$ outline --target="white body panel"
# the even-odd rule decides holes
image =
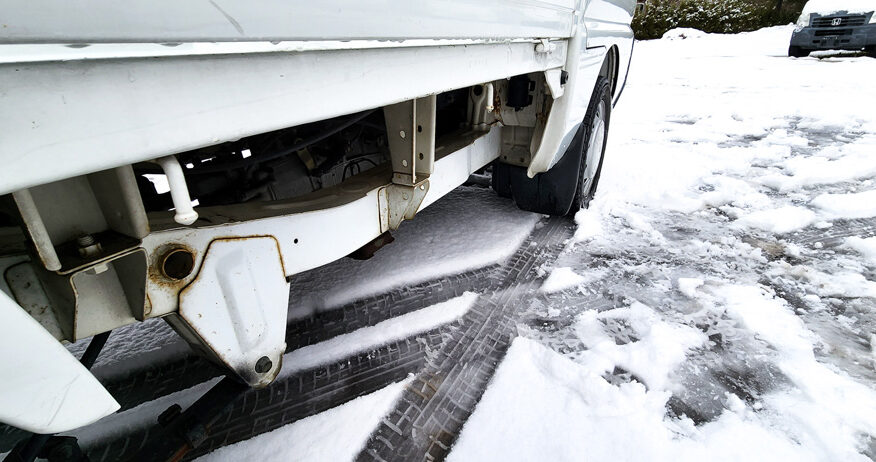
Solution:
[[[5,128],[0,143],[0,194],[60,179],[150,159],[261,133],[391,104],[434,93],[516,75],[559,67],[565,62],[565,46],[561,42],[554,53],[535,53],[535,43],[522,42],[480,45],[385,48],[294,53],[271,53],[142,59],[0,64],[0,124]]]
[[[59,343],[38,323],[2,291],[0,293],[0,369],[3,373],[0,382],[0,421],[34,433],[56,433],[71,430],[91,423],[117,410],[120,406],[99,382]]]
[[[616,101],[625,82],[633,45],[633,33],[630,25],[636,6],[636,0],[582,0],[583,18],[571,36],[565,69],[569,74],[569,82],[563,95],[555,101],[545,132],[544,141],[533,157],[528,169],[528,176],[533,177],[539,173],[545,172],[555,165],[566,151],[586,113],[594,86],[606,56],[612,48],[616,49],[618,66],[615,71],[618,78],[614,97]]]
[[[261,0],[256,2],[244,0],[213,0],[198,2],[171,0],[131,0],[120,2],[113,0],[45,0],[38,2],[26,0],[5,0],[2,5],[4,26],[0,32],[0,43],[121,43],[125,42],[158,43],[312,40],[385,40],[481,38],[501,39],[514,38],[567,37],[571,29],[575,0],[429,0],[407,1],[367,0]]]

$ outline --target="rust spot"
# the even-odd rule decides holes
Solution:
[[[149,260],[147,276],[150,283],[162,289],[166,289],[172,291],[177,291],[186,285],[185,278],[177,279],[173,279],[167,276],[164,272],[164,262],[168,256],[174,253],[182,252],[191,255],[193,263],[197,261],[197,252],[189,246],[179,243],[170,243],[160,247],[149,256]]]
[[[347,256],[357,260],[366,260],[372,258],[379,249],[395,241],[391,234],[387,231],[380,235],[376,238],[362,247]]]
[[[145,294],[143,314],[141,321],[143,320],[151,314],[152,310],[152,304],[151,300],[148,289]]]

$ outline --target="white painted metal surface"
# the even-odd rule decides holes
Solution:
[[[563,96],[555,98],[549,114],[542,138],[537,150],[533,154],[527,173],[530,179],[539,173],[545,172],[555,163],[568,147],[572,140],[572,136],[586,113],[586,104],[582,107],[581,101],[583,92],[589,94],[593,88],[590,77],[586,71],[595,66],[601,66],[601,60],[585,59],[594,57],[595,53],[585,54],[584,49],[586,37],[586,31],[579,25],[576,29],[573,37],[569,39],[569,47],[564,68],[568,74],[568,81],[564,89]],[[583,63],[585,69],[582,76],[581,68]]]
[[[18,208],[29,235],[45,268],[51,271],[56,271],[61,269],[61,264],[48,232],[33,199],[31,192],[26,189],[14,192],[13,198]]]
[[[338,189],[305,201],[291,201],[284,203],[244,204],[240,207],[222,207],[217,214],[236,221],[213,225],[153,232],[143,240],[143,245],[152,264],[157,261],[166,249],[178,244],[194,252],[196,268],[201,266],[210,243],[217,239],[253,236],[272,236],[277,240],[284,265],[285,274],[289,276],[320,266],[348,255],[381,234],[381,217],[379,203],[379,190],[389,183],[389,171],[384,177],[357,176],[340,185]],[[438,149],[433,173],[429,179],[429,190],[420,208],[424,208],[466,181],[469,175],[498,157],[501,144],[501,128],[496,127],[470,144],[451,153]],[[177,310],[178,291],[196,278],[194,274],[178,281],[169,281],[153,275],[147,280],[146,292],[151,304],[150,317],[162,316]],[[212,216],[210,208],[200,208],[202,218],[206,220]],[[255,218],[268,213],[282,214],[274,217]]]
[[[190,225],[197,220],[198,214],[194,211],[183,171],[175,156],[166,156],[155,160],[161,167],[167,179],[175,211],[174,219],[178,224],[185,225]]]
[[[586,113],[595,83],[609,50],[614,47],[618,55],[617,88],[622,88],[626,79],[626,71],[631,57],[633,42],[633,33],[630,25],[636,6],[635,0],[582,0],[583,13],[569,40],[569,47],[564,68],[570,75],[562,96],[555,99],[540,146],[534,154],[527,173],[531,177],[549,170],[560,158],[571,143],[574,135]],[[620,97],[617,91],[614,97]]]
[[[97,380],[53,337],[7,295],[0,290],[0,352],[0,370],[3,374],[0,384],[0,421],[34,433],[54,433],[68,431],[93,422],[116,411],[120,406]]]
[[[613,99],[616,103],[625,84],[633,49],[634,35],[630,25],[636,10],[636,0],[590,0],[585,11],[583,20],[587,31],[587,47],[591,49],[598,47],[606,49],[616,47],[618,54],[618,80]]]
[[[383,106],[450,89],[455,89],[520,74],[560,67],[565,61],[565,42],[557,42],[557,50],[551,53],[535,53],[535,42],[453,46],[442,46],[198,57],[37,63],[0,65],[0,123],[5,129],[0,141],[0,194],[59,179],[141,161],[260,133]]]
[[[98,43],[85,46],[71,46],[67,44],[48,43],[26,44],[0,44],[0,64],[88,60],[92,61],[112,59],[181,57],[303,52],[342,50],[361,50],[385,48],[405,48],[443,46],[465,46],[502,43],[534,43],[533,39],[486,39],[407,39],[402,41],[392,40],[358,40],[342,41],[322,40],[270,42],[266,41],[248,42],[197,42],[165,44],[157,43]]]
[[[4,0],[1,9],[0,43],[105,43],[138,42],[170,43],[193,42],[378,39],[391,40],[422,38],[528,38],[568,36],[575,0],[428,0],[406,1],[368,0],[262,0],[255,2],[244,0],[210,0],[199,2],[172,0],[91,0],[87,1],[47,0],[36,2],[25,0]]]
[[[179,314],[207,346],[231,369],[237,371],[243,380],[253,386],[263,386],[271,382],[281,368],[282,356],[285,350],[285,336],[289,290],[277,241],[272,237],[250,237],[234,239],[222,239],[211,242],[197,278],[180,293]],[[269,360],[259,363],[261,357],[265,357]],[[257,364],[265,368],[256,371]]]

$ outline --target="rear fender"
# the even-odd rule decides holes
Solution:
[[[607,56],[607,49],[602,47],[594,49],[583,49],[587,33],[579,26],[579,33],[571,39],[565,69],[568,74],[568,78],[563,95],[553,102],[540,144],[535,152],[526,175],[531,178],[540,173],[546,172],[556,164],[568,149],[586,113],[595,84]]]
[[[612,81],[613,102],[616,102],[625,83],[633,45],[633,33],[630,26],[636,5],[636,0],[583,0],[578,5],[578,19],[569,43],[564,70],[569,74],[563,95],[555,100],[551,109],[541,142],[533,154],[532,160],[527,171],[527,176],[531,178],[554,167],[569,147],[579,126],[585,115],[597,80],[609,56],[609,50],[614,50],[616,61],[612,72],[617,78]]]

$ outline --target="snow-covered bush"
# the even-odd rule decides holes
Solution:
[[[698,38],[702,37],[706,35],[706,33],[702,31],[697,29],[687,28],[675,28],[677,29],[672,29],[664,34],[662,38],[666,40],[682,40],[692,38]]]
[[[637,39],[650,39],[659,38],[669,30],[677,28],[692,28],[711,33],[734,33],[752,30],[788,21],[786,11],[788,6],[792,6],[799,2],[788,1],[785,7],[775,0],[648,0],[647,8],[644,14],[638,14],[634,20],[633,25]]]

